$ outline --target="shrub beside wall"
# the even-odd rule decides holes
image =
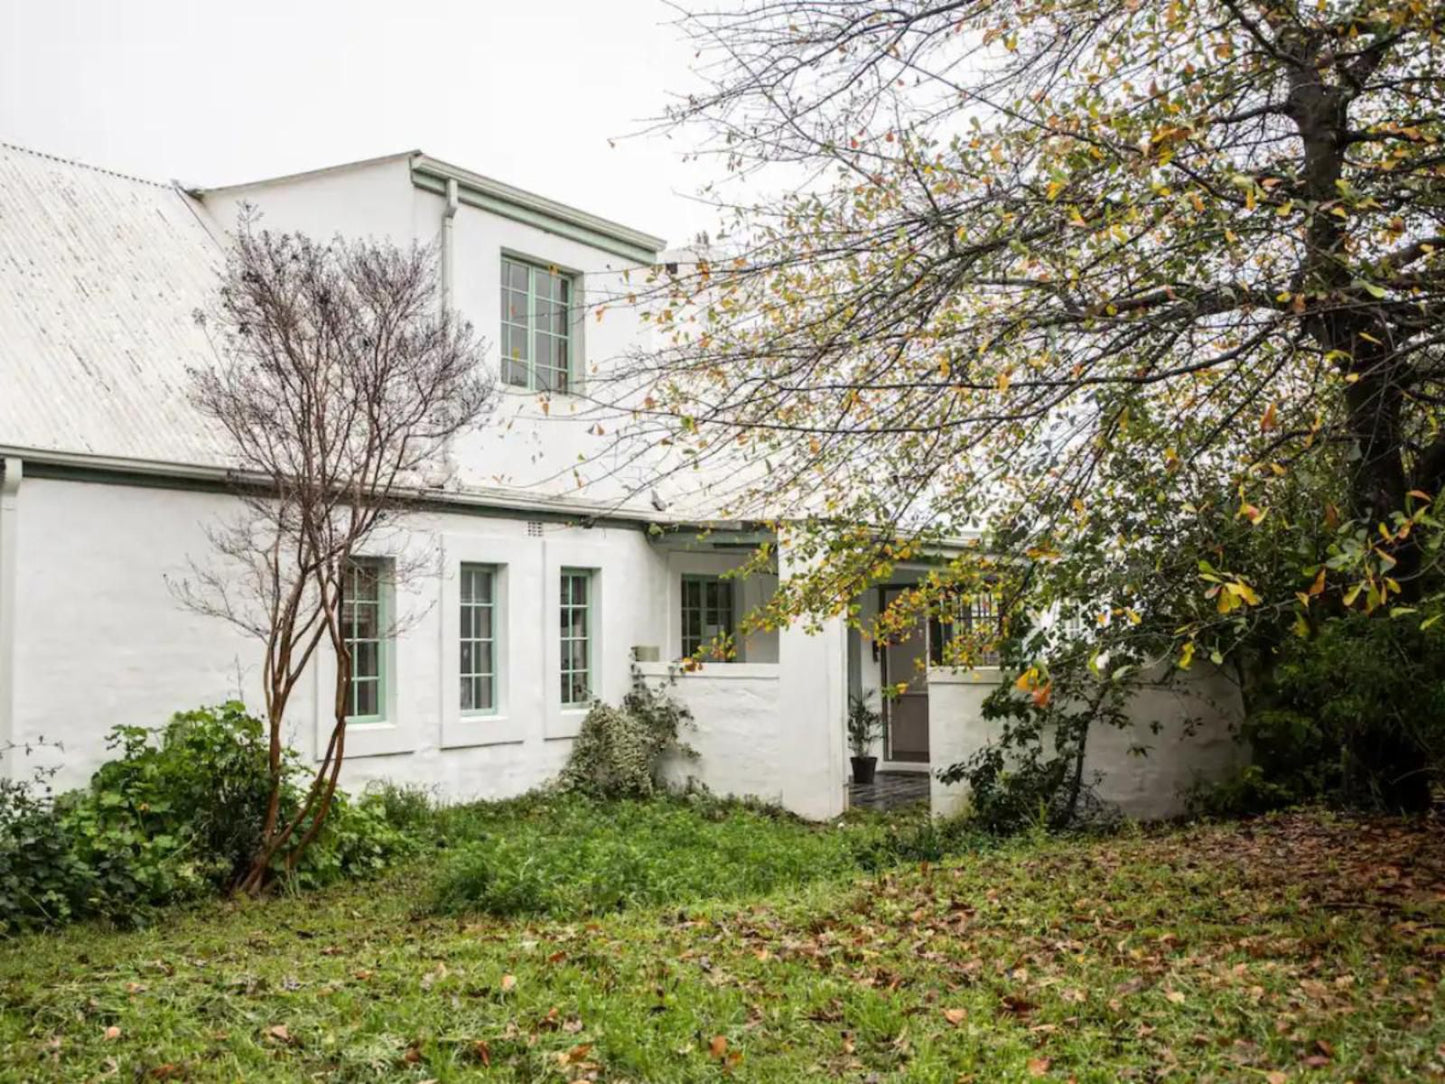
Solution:
[[[89,787],[52,797],[43,778],[28,783],[0,782],[0,934],[55,925],[89,915],[127,924],[143,921],[155,907],[225,891],[246,870],[259,842],[269,785],[265,726],[236,702],[176,714],[164,728],[117,727],[107,739],[114,756],[95,773]],[[353,799],[340,794],[325,829],[292,877],[303,888],[373,872],[414,847],[410,836],[389,822],[384,798],[369,794]],[[299,798],[297,754],[286,751],[283,811],[295,809]]]

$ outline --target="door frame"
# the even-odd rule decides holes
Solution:
[[[918,759],[896,759],[892,746],[892,697],[880,696],[882,710],[884,718],[884,739],[882,764],[890,770],[928,770],[931,763],[931,748]],[[889,643],[883,641],[879,645],[880,686],[885,687],[889,684]],[[899,592],[917,585],[911,584],[888,584],[878,586],[878,613],[882,613],[887,608],[887,595],[889,591]],[[926,662],[929,657],[928,622],[925,618],[920,624],[923,641],[923,656]],[[921,697],[927,702],[930,697],[927,684],[927,672],[925,666],[922,691],[903,695]]]

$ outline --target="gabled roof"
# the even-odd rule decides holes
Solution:
[[[188,403],[186,367],[206,358],[211,347],[191,314],[206,302],[224,255],[187,195],[174,188],[0,143],[0,444],[10,449],[41,450],[178,463],[216,463],[222,458],[218,435]]]

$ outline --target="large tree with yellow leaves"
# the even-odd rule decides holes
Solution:
[[[686,447],[690,462],[731,461],[725,495],[735,512],[794,519],[794,545],[813,560],[780,591],[771,619],[843,610],[862,585],[945,539],[979,533],[979,548],[939,570],[912,604],[935,609],[962,591],[1027,585],[1037,603],[1072,598],[1087,615],[1124,628],[1146,616],[1186,661],[1199,646],[1238,642],[1261,613],[1306,625],[1324,607],[1425,610],[1437,601],[1437,532],[1429,509],[1445,482],[1445,185],[1444,5],[1428,0],[903,0],[889,5],[821,0],[758,0],[733,12],[690,15],[708,88],[679,106],[671,121],[699,127],[747,192],[790,191],[746,200],[703,256],[651,285],[662,347],[627,370],[650,387],[635,429]]]

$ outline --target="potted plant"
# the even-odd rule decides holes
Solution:
[[[870,706],[866,698],[856,694],[849,697],[847,728],[850,750],[853,782],[857,784],[870,784],[874,781],[877,758],[870,754],[873,742],[883,734],[883,718],[881,713]]]

